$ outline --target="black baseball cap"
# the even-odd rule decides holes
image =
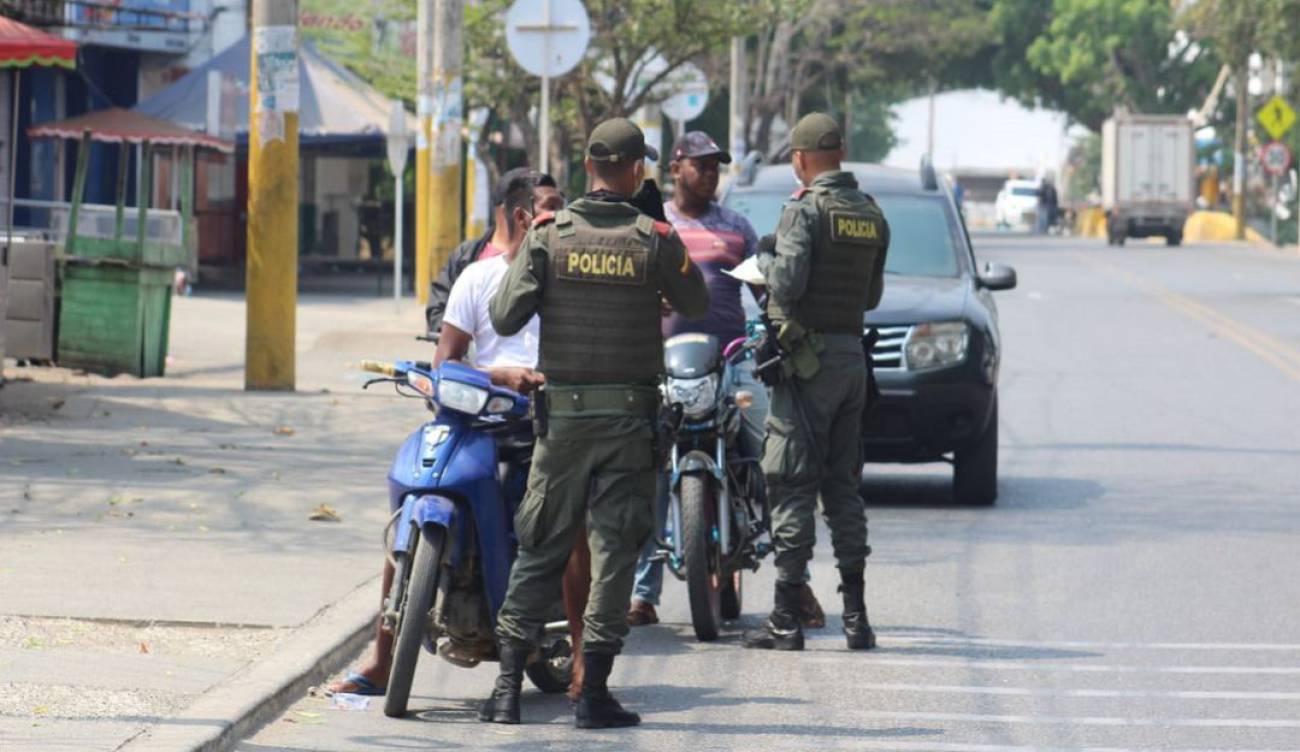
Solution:
[[[646,144],[643,131],[628,118],[612,118],[597,125],[593,130],[588,141],[587,154],[592,160],[602,162],[614,162],[633,161],[647,158],[654,161],[658,161],[659,155],[656,149]]]
[[[685,133],[676,140],[672,148],[670,160],[675,162],[685,158],[697,158],[717,155],[721,164],[729,164],[733,161],[730,154],[719,146],[713,138],[703,131],[690,131]]]

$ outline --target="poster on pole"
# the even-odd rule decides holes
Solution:
[[[258,137],[261,143],[267,143],[276,139],[283,140],[285,135],[284,114],[299,112],[299,73],[297,55],[297,28],[292,25],[276,25],[255,28],[253,32],[253,44],[257,70],[256,87],[257,92],[255,117]]]

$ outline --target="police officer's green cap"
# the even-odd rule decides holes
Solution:
[[[658,160],[659,156],[657,150],[646,144],[643,132],[635,123],[625,118],[612,118],[597,125],[590,135],[587,150],[588,156],[595,161],[606,162],[625,162],[643,159]]]
[[[798,121],[791,133],[790,149],[801,151],[829,151],[843,148],[843,138],[841,130],[836,120],[824,113],[816,112],[806,115]]]

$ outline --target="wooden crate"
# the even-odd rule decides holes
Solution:
[[[170,303],[174,271],[170,269],[70,262],[64,264],[57,357],[60,365],[108,374],[126,373],[141,377],[160,376],[164,374],[169,335]]]

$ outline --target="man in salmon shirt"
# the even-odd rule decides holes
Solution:
[[[691,261],[701,269],[710,293],[710,308],[703,317],[691,319],[674,311],[664,318],[662,329],[665,339],[684,333],[702,333],[716,336],[721,347],[746,335],[746,313],[742,298],[742,282],[726,274],[756,252],[758,238],[747,218],[715,201],[721,166],[733,160],[705,131],[689,131],[678,138],[669,155],[669,169],[674,185],[673,199],[663,205],[664,213],[689,251]],[[742,413],[741,448],[746,456],[761,457],[768,406],[767,390],[754,375],[752,359],[734,370],[735,381],[727,387],[732,393],[742,389],[754,394],[754,405]],[[639,562],[628,622],[635,627],[658,623],[656,608],[662,591],[663,563],[649,559],[656,545],[652,538]],[[801,610],[804,626],[815,629],[824,626],[824,613],[807,583],[802,590]],[[662,533],[668,502],[666,484],[661,484],[657,523]]]

